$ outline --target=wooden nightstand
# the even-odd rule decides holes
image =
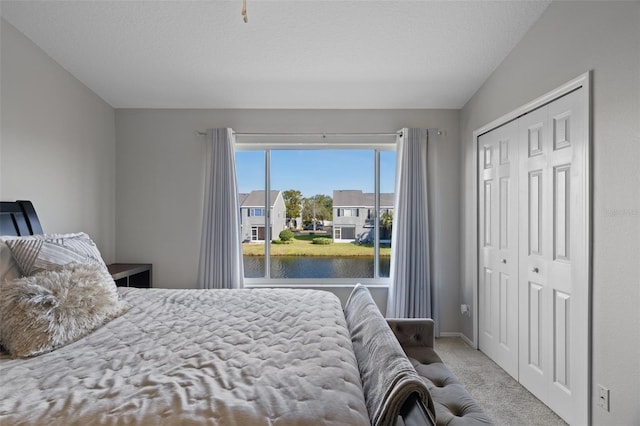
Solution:
[[[107,265],[107,267],[109,272],[112,276],[117,286],[147,288],[152,287],[152,264],[117,263]]]

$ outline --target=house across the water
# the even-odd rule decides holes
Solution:
[[[372,242],[374,239],[375,207],[374,193],[365,193],[361,190],[333,190],[333,236],[334,242]],[[379,208],[380,217],[393,213],[394,193],[380,193]],[[381,238],[382,242],[390,240],[391,228],[389,227],[380,226]]]
[[[241,233],[243,242],[258,241],[265,241],[265,216],[267,212],[265,210],[265,190],[255,190],[250,193],[243,193],[239,194],[239,200],[241,216]],[[277,239],[280,232],[286,228],[286,209],[284,199],[281,191],[273,189],[270,193],[269,207],[270,211],[271,239]]]

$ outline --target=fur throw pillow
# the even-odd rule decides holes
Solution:
[[[129,307],[119,299],[115,283],[109,274],[99,265],[70,263],[57,270],[45,271],[26,277],[2,283],[0,303],[0,344],[14,357],[26,357],[42,354],[77,340],[125,312]]]

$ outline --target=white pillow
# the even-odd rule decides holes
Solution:
[[[9,248],[5,242],[6,239],[17,238],[10,236],[0,236],[0,283],[6,281],[12,280],[21,277],[21,273],[19,267],[17,263],[14,259]]]
[[[126,312],[129,306],[119,299],[115,284],[111,276],[98,265],[67,264],[58,270],[41,272],[34,275],[2,283],[2,298],[0,298],[0,344],[14,357],[26,357],[48,352],[84,337],[107,322]]]
[[[106,266],[96,245],[86,233],[75,233],[71,234],[47,234],[21,237],[5,240],[14,259],[24,275],[31,275],[38,272],[58,268],[69,263],[92,264],[97,264],[107,270]]]

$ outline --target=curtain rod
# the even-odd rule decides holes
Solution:
[[[232,132],[237,136],[274,136],[293,137],[298,136],[302,137],[313,136],[323,136],[321,137],[331,136],[396,136],[402,132],[400,131],[393,133],[325,133],[246,133]],[[195,133],[201,136],[205,136],[208,134],[205,132],[198,131]],[[436,131],[438,135],[442,135],[442,131],[438,129],[426,129]]]

